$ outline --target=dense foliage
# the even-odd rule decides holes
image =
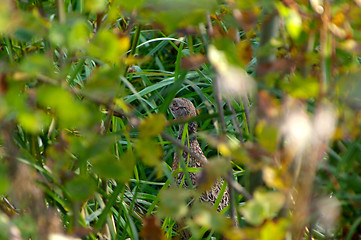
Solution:
[[[361,156],[360,127],[361,89],[360,75],[361,25],[359,0],[285,0],[281,1],[261,0],[199,0],[195,1],[175,0],[0,0],[0,233],[1,239],[166,239],[179,238],[184,228],[196,239],[224,238],[229,239],[359,239],[361,231]],[[200,172],[206,182],[202,187],[184,189],[176,186],[171,168],[174,155],[186,151],[177,137],[179,123],[186,124],[194,120],[198,122],[200,145],[209,161],[206,169],[186,169]],[[227,180],[232,199],[230,206],[218,213],[215,207],[192,200],[220,176]],[[183,97],[192,101],[200,111],[196,118],[175,122],[167,108],[174,97]]]

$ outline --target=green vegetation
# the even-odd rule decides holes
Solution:
[[[0,239],[178,239],[185,227],[197,239],[359,239],[361,231],[361,142],[360,121],[361,98],[361,25],[359,0],[310,1],[232,0],[111,0],[0,0]],[[218,214],[213,206],[189,200],[201,194],[201,189],[184,189],[176,186],[171,168],[174,154],[184,151],[177,139],[179,122],[173,120],[168,108],[174,96],[190,99],[199,110],[199,116],[181,123],[197,120],[200,144],[210,163],[203,175],[211,182],[222,176],[228,182],[232,198],[231,204]]]

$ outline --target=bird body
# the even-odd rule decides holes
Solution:
[[[187,99],[183,98],[174,98],[169,108],[176,119],[182,119],[197,116],[196,110],[192,102]],[[197,122],[189,122],[188,125],[188,137],[185,141],[185,146],[189,148],[191,152],[193,152],[205,156],[196,138],[197,128]],[[200,200],[206,202],[208,202],[214,205],[223,184],[223,179],[221,179],[216,181],[212,188],[201,195]],[[195,168],[204,167],[204,163],[200,161],[194,157],[183,151],[182,157],[183,157],[182,161],[185,161],[186,166],[191,168]],[[222,198],[221,202],[217,208],[218,211],[220,211],[227,206],[229,202],[228,196],[228,188],[227,188]],[[179,159],[177,154],[175,154],[172,166],[173,173],[178,168],[180,164]],[[191,172],[189,173],[193,186],[197,187],[198,175],[197,173]],[[184,172],[179,172],[176,177],[177,183],[180,184],[183,180]],[[179,130],[178,139],[181,140],[183,135],[185,124],[181,124]]]

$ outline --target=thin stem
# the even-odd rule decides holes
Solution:
[[[138,25],[135,33],[133,39],[131,49],[130,55],[134,55],[136,50],[137,45],[139,40],[140,34],[142,27],[141,25]]]
[[[4,40],[5,38],[6,47],[7,45],[7,50],[9,57],[10,63],[13,63],[14,61],[14,57],[12,47],[12,45],[11,41],[9,37],[5,37]]]
[[[111,119],[112,119],[114,113],[112,101],[114,100],[110,98],[108,106],[110,107],[107,113],[107,116],[104,124],[104,128],[102,132],[102,136],[103,135],[107,133],[109,128],[110,128],[111,123]]]
[[[64,1],[62,0],[57,0],[58,14],[59,22],[62,24],[64,24],[66,20],[65,13]]]
[[[188,47],[191,54],[194,54],[193,44],[193,40],[191,35],[188,35],[187,37],[188,43]]]
[[[214,89],[216,102],[219,115],[219,120],[221,128],[221,132],[220,132],[222,137],[225,137],[226,129],[226,125],[224,117],[224,112],[222,104],[222,98],[220,90],[219,79],[220,78],[215,78],[214,83]],[[230,216],[233,222],[234,226],[238,226],[237,213],[235,203],[235,194],[234,189],[230,183],[229,186],[229,194]],[[233,179],[233,175],[232,168],[228,171],[227,178],[229,180]]]
[[[258,53],[257,62],[258,60],[258,65],[271,62],[275,60],[276,58],[276,54],[277,48],[270,48],[266,51],[264,47],[268,45],[272,39],[277,37],[279,33],[279,17],[277,12],[274,8],[274,10],[271,10],[265,11],[264,16],[265,14],[265,19],[262,24],[262,28],[261,33],[259,47],[260,51]]]
[[[219,79],[216,77],[214,81],[214,91],[215,95],[216,105],[218,112],[218,117],[221,129],[221,134],[224,134],[226,131],[226,126],[224,118],[224,112],[222,104],[222,97],[220,92]]]
[[[129,55],[134,55],[136,51],[137,46],[139,39],[142,27],[141,25],[138,25],[136,29],[134,36],[133,34],[133,39],[130,52]],[[123,76],[127,76],[126,75],[128,71],[129,67],[128,64],[125,68],[125,70]]]
[[[325,0],[324,8],[324,12],[321,17],[322,22],[322,26],[320,32],[320,39],[321,61],[321,71],[319,83],[320,87],[319,88],[319,97],[321,98],[325,95],[327,91],[327,87],[330,82],[331,76],[331,65],[332,43],[332,34],[329,33],[329,26],[331,18],[331,12],[330,5]]]
[[[237,117],[236,118],[236,113],[234,108],[230,100],[227,100],[228,109],[229,109],[232,114],[231,115],[233,125],[235,130],[237,134],[237,136],[240,142],[244,141],[243,140],[243,137],[242,132],[239,126],[240,126],[240,124]]]
[[[249,138],[253,139],[253,136],[251,132],[250,121],[250,117],[248,104],[248,100],[247,96],[242,96],[241,99],[243,107],[244,113],[244,117],[246,121],[246,128]]]

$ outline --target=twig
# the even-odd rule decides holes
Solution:
[[[220,91],[219,80],[220,79],[216,77],[214,80],[214,89],[216,104],[218,112],[219,121],[221,129],[221,133],[224,134],[226,131],[226,126],[224,118],[224,112],[222,104],[222,97]]]
[[[234,178],[230,178],[229,175],[225,175],[224,178],[228,183],[236,192],[240,194],[244,197],[246,201],[248,201],[252,199],[252,195],[240,184],[237,182],[232,179]]]
[[[104,122],[104,129],[102,129],[101,133],[103,136],[106,132],[107,134],[108,129],[109,129],[111,124],[112,116],[114,116],[114,111],[113,109],[114,105],[110,103],[114,100],[112,99],[111,98],[108,102],[109,107],[110,107],[108,111],[107,112],[107,116]]]
[[[135,54],[137,45],[139,40],[140,35],[142,27],[140,24],[139,24],[136,29],[134,36],[133,34],[133,39],[130,51],[129,56],[133,56]],[[123,76],[126,76],[127,73],[129,68],[129,65],[126,65],[126,67]],[[130,30],[132,27],[130,24],[128,29],[130,32]],[[134,11],[131,18],[132,21],[133,17]],[[131,32],[127,33],[129,34]]]
[[[252,136],[251,132],[249,117],[249,112],[248,101],[248,97],[246,96],[242,96],[241,98],[244,110],[245,118],[247,126],[248,135],[251,136]]]
[[[234,108],[230,100],[227,100],[227,103],[228,107],[232,114],[231,115],[233,125],[238,137],[239,141],[241,142],[243,141],[243,137],[242,132],[239,126],[240,126],[240,124],[236,116],[236,113]]]
[[[169,141],[175,146],[178,148],[182,149],[182,150],[198,160],[203,164],[207,164],[207,162],[208,162],[206,157],[202,155],[195,152],[193,152],[190,150],[185,146],[178,140],[168,134],[163,132],[162,134],[161,132],[161,136],[165,139]]]
[[[263,27],[261,31],[260,37],[259,50],[257,58],[258,65],[261,65],[265,63],[269,63],[275,60],[276,58],[276,53],[277,49],[275,48],[265,49],[265,46],[271,42],[272,38],[277,38],[277,37],[279,33],[279,19],[277,11],[274,9],[266,9],[268,10],[264,10],[264,14],[265,18],[262,24]]]
[[[225,136],[226,130],[226,125],[224,117],[224,112],[222,104],[222,99],[219,82],[220,79],[216,77],[214,80],[214,89],[216,102],[219,115],[219,122],[221,126],[221,136]],[[233,187],[230,183],[229,186],[229,194],[230,216],[233,222],[233,226],[238,226],[237,213],[235,203],[235,192]],[[232,180],[233,178],[233,173],[231,168],[226,176],[226,180]]]

